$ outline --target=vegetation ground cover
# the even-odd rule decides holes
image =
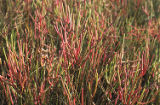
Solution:
[[[160,39],[160,0],[0,0],[0,104],[3,105],[73,105],[138,105],[144,104],[151,105],[160,105]]]

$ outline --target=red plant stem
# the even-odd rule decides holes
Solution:
[[[7,85],[7,90],[11,101],[12,105],[14,105],[14,104],[11,93],[9,89],[9,85]]]
[[[83,99],[84,95],[83,91],[84,91],[82,87],[82,92],[81,101],[81,105],[84,105],[84,100]]]
[[[35,25],[34,28],[35,40],[37,39],[36,31],[37,23],[37,17],[35,17],[34,24]]]
[[[119,94],[120,98],[119,96],[120,100],[122,100],[122,94],[121,90],[119,90]]]
[[[117,102],[119,98],[119,93],[115,101],[115,105],[117,105]]]
[[[121,0],[121,5],[123,5],[123,0]]]
[[[119,6],[119,2],[121,1],[117,0],[116,1]]]
[[[109,98],[112,99],[112,94],[113,93],[109,92]]]
[[[59,2],[59,0],[56,0],[56,5],[58,8]]]
[[[64,90],[64,91],[67,96],[69,103],[69,105],[71,105],[70,98],[68,94],[67,95],[67,91],[65,87],[66,84],[64,82],[61,76],[59,76],[61,80]]]
[[[73,104],[76,105],[75,101],[76,101],[75,97],[74,96]]]

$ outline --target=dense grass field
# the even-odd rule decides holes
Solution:
[[[160,105],[160,21],[160,0],[0,0],[0,105]]]

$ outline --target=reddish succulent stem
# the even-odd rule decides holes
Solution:
[[[82,87],[82,89],[81,93],[82,91],[81,96],[81,105],[84,105],[84,92],[83,94],[84,91]]]

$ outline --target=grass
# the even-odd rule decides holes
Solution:
[[[159,88],[160,84],[160,52],[160,35],[159,33],[160,19],[159,15],[160,11],[160,2],[157,0],[23,0],[1,0],[0,3],[0,104],[17,105],[89,105],[132,105],[136,104],[139,105],[144,104],[155,105],[159,105],[160,101],[160,92]]]

